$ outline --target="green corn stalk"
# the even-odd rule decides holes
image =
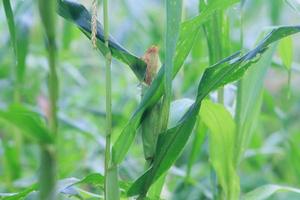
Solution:
[[[45,32],[46,46],[48,54],[48,62],[49,68],[48,85],[49,101],[50,111],[48,120],[49,128],[50,132],[54,135],[54,138],[57,137],[57,130],[58,126],[57,117],[57,111],[58,89],[58,81],[56,69],[56,64],[57,60],[56,53],[56,28],[55,30],[56,22],[56,0],[39,0],[39,9],[40,15]],[[39,179],[40,195],[40,199],[47,200],[52,200],[56,199],[56,162],[56,153],[55,142],[54,145],[43,145],[41,148],[41,166]]]
[[[109,25],[108,4],[108,0],[103,0],[103,7],[104,29],[104,39],[105,45],[108,50],[105,55],[106,63],[106,136],[105,159],[105,183],[104,187],[105,191],[104,190],[106,200],[116,200],[120,199],[119,192],[118,178],[117,169],[111,166],[111,145],[112,123],[112,116],[111,83],[111,66],[112,56],[111,52],[109,48]]]

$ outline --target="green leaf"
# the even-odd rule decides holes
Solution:
[[[291,72],[293,57],[293,42],[291,37],[287,37],[283,39],[279,42],[279,54],[281,58],[283,64],[286,69],[287,69],[288,73],[288,91],[287,95],[288,99],[290,97],[291,89]]]
[[[94,173],[90,174],[85,177],[79,181],[73,184],[73,185],[88,184],[101,188],[103,188],[104,184],[104,176],[98,173]]]
[[[168,170],[181,153],[189,137],[195,123],[200,105],[193,104],[188,111],[183,117],[181,123],[175,127],[168,130],[164,133],[160,134],[158,141],[156,153],[156,157],[154,159],[153,164],[149,170],[138,179],[136,180],[128,191],[127,196],[133,196],[139,194],[145,196],[149,189],[152,183],[154,182],[163,174]]]
[[[27,188],[20,192],[16,193],[0,193],[0,196],[1,200],[19,200],[24,198],[34,191],[36,191],[38,187],[37,184],[33,184],[33,185]]]
[[[277,192],[289,192],[298,193],[300,198],[300,189],[295,188],[291,187],[276,185],[268,184],[270,185],[265,185],[255,189],[254,190],[250,192],[245,194],[241,199],[244,200],[262,200],[267,199]]]
[[[177,159],[182,151],[192,131],[203,99],[212,91],[226,84],[237,80],[242,77],[245,72],[251,65],[259,60],[270,44],[279,40],[280,39],[289,35],[300,31],[300,26],[287,26],[285,27],[279,27],[275,29],[262,40],[257,47],[243,55],[235,54],[206,69],[199,84],[197,96],[196,100],[189,109],[187,113],[183,116],[178,125],[164,133],[160,134],[157,147],[156,154],[152,167],[147,170],[143,175],[134,182],[128,192],[128,196],[133,196],[139,194],[146,194],[152,183],[156,181],[160,176],[168,170]]]
[[[283,13],[282,11],[284,6],[283,5],[284,1],[280,0],[276,0],[268,2],[270,7],[270,15],[272,22],[272,24],[276,24],[275,25],[280,23],[280,19]],[[286,0],[285,0],[286,2],[288,1]]]
[[[10,34],[12,44],[15,54],[16,54],[17,43],[16,40],[16,36],[15,23],[14,16],[11,5],[10,0],[3,0],[3,4],[6,17]]]
[[[273,45],[262,57],[259,61],[252,66],[241,80],[238,86],[237,102],[236,113],[237,133],[236,138],[237,142],[236,153],[236,164],[238,165],[241,160],[251,138],[253,132],[255,128],[262,102],[262,96],[264,80],[268,69],[270,66],[272,61],[272,57],[275,51],[276,45]]]
[[[146,109],[152,106],[157,103],[163,94],[164,90],[165,84],[163,80],[165,67],[162,67],[150,87],[145,93],[138,107],[133,114],[130,120],[113,146],[112,154],[113,163],[118,164],[122,162],[126,155],[135,137],[137,128],[140,124],[142,116]],[[224,9],[239,1],[237,0],[216,0],[211,4],[204,9],[198,16],[191,19],[182,23],[180,29],[179,38],[177,43],[175,56],[174,60],[174,64],[173,77],[174,78],[182,66],[192,47],[194,42],[198,35],[202,24],[207,21],[214,12],[219,9]]]
[[[287,37],[283,39],[279,42],[279,53],[282,60],[283,64],[286,68],[288,70],[290,70],[292,66],[293,56],[293,42],[291,37]]]
[[[91,37],[91,15],[86,8],[82,5],[73,1],[67,0],[58,0],[58,14],[67,20],[71,21],[73,23],[90,39]],[[140,81],[144,81],[144,77],[146,69],[146,65],[144,61],[137,56],[134,55],[127,50],[119,44],[110,36],[109,43],[110,50],[112,54],[112,56],[123,62],[129,66],[135,74]],[[106,54],[107,50],[104,43],[104,32],[102,24],[99,22],[97,22],[97,35],[96,33],[97,41],[97,46],[100,51],[104,56]]]
[[[28,50],[29,32],[29,28],[30,24],[21,18],[25,17],[23,12],[17,19],[17,23],[15,23],[14,12],[13,14],[12,8],[10,2],[10,0],[4,0],[3,3],[10,34],[14,55],[17,62],[15,62],[16,64],[14,71],[15,73],[14,78],[16,79],[15,90],[15,97],[19,102],[20,96],[20,89],[22,85],[24,79],[25,69],[25,63]]]
[[[19,131],[30,137],[38,142],[42,144],[50,144],[54,142],[53,137],[51,134],[44,125],[41,120],[38,114],[27,110],[27,109],[23,108],[19,106],[14,106],[16,107],[12,107],[7,111],[0,110],[0,119],[3,119],[17,128],[21,130]]]
[[[165,71],[164,78],[165,85],[164,92],[165,90],[164,97],[162,104],[162,108],[159,104],[154,105],[153,109],[148,109],[149,114],[144,120],[142,124],[142,128],[143,144],[145,156],[148,166],[152,161],[153,157],[155,156],[155,152],[157,141],[158,135],[162,130],[166,130],[168,125],[170,107],[172,95],[172,80],[174,64],[174,58],[176,51],[176,46],[178,38],[180,28],[182,7],[182,0],[170,0],[166,2],[166,11],[167,15],[166,24],[166,33],[165,37],[166,41],[165,43],[166,57]],[[164,182],[164,177],[161,177],[160,181],[153,185],[150,191],[150,198],[159,198]],[[157,110],[161,108],[161,111]]]
[[[21,18],[25,16],[21,16],[18,18],[20,18],[17,22],[17,29],[16,27],[17,33],[17,47],[18,45],[17,52],[17,75],[18,87],[21,87],[24,81],[25,72],[26,68],[26,59],[28,52],[29,41],[30,31],[30,24]]]
[[[21,177],[21,168],[19,160],[19,153],[18,148],[9,141],[7,140],[3,140],[2,143],[3,143],[3,147],[4,153],[3,157],[5,161],[4,163],[4,167],[5,171],[7,171],[6,173],[11,180],[15,180]]]
[[[201,148],[205,140],[206,136],[207,128],[203,122],[203,121],[198,118],[198,120],[195,126],[195,131],[194,138],[191,140],[193,141],[192,144],[191,151],[189,155],[187,166],[185,181],[185,183],[190,183],[192,179],[191,175],[192,169],[192,168],[196,162],[199,158],[202,150],[202,148]]]
[[[161,104],[159,103],[147,110],[143,116],[144,120],[141,125],[141,130],[143,146],[144,156],[147,163],[151,163],[152,161],[153,155],[154,157],[156,147],[157,139],[161,129]]]
[[[57,192],[64,194],[70,195],[72,196],[82,192],[84,194],[88,196],[95,197],[99,197],[99,195],[88,192],[81,189],[79,190],[75,189],[80,186],[92,186],[97,188],[98,189],[103,190],[104,188],[104,176],[98,173],[92,173],[81,179],[75,178],[74,177],[62,179],[58,181],[57,186]],[[38,191],[38,184],[34,184],[19,192],[13,193],[0,193],[0,199],[3,200],[18,200],[22,199],[26,197],[31,193],[35,191]],[[123,193],[129,188],[129,183],[122,181],[120,183],[120,187]]]
[[[104,176],[98,173],[93,173],[88,175],[82,179],[78,181],[71,185],[77,185],[86,184],[94,186],[98,188],[104,189]],[[119,182],[121,190],[125,191],[129,188],[129,184],[127,182],[121,181]]]
[[[59,191],[66,194],[72,195],[73,194],[74,196],[74,192],[75,191],[71,190],[71,193],[67,191],[71,188],[74,189],[79,192],[76,188],[82,186],[91,186],[95,187],[101,191],[105,190],[104,189],[104,176],[98,173],[93,173],[91,174],[90,174],[80,180],[75,178],[71,178],[71,182],[70,183],[72,184],[67,184],[63,185]],[[124,192],[128,190],[129,186],[129,183],[122,181],[119,182],[122,194],[124,195]],[[73,181],[72,183],[72,180],[76,180],[77,181]],[[115,180],[115,179],[116,178],[112,179]],[[112,174],[111,172],[110,174]]]
[[[239,178],[235,168],[234,159],[235,137],[235,130],[236,126],[234,121],[231,115],[222,104],[215,104],[207,100],[203,100],[200,112],[200,118],[206,125],[209,129],[209,157],[213,167],[216,172],[219,182],[222,188],[223,198],[226,199],[238,199],[240,190],[239,182]]]
[[[262,54],[267,50],[270,44],[290,35],[300,32],[300,26],[282,26],[274,29],[252,50],[243,55],[235,54],[210,67],[206,69],[204,73],[198,90],[200,91],[197,98],[199,100],[203,99],[209,92],[218,88],[226,84],[239,79],[243,75],[250,65],[256,62],[260,59]]]
[[[176,46],[180,29],[181,16],[182,8],[182,0],[168,0],[170,1],[166,1],[166,11],[167,15],[166,24],[166,31],[165,40],[166,38],[165,47],[166,55],[164,81],[165,85],[164,92],[164,96],[162,106],[162,111],[161,115],[162,123],[162,130],[166,130],[167,129],[168,121],[170,106],[172,95],[172,80],[174,64],[174,58],[176,51]]]
[[[44,26],[44,27],[48,41],[46,42],[51,43],[52,41],[50,40],[54,39],[56,34],[55,29],[56,14],[52,11],[55,11],[56,5],[56,1],[47,1],[39,0],[39,7],[41,19]]]

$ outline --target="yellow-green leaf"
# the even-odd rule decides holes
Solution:
[[[288,69],[286,70],[290,70],[292,65],[293,55],[293,42],[291,37],[290,36],[282,39],[279,44],[279,53],[282,60],[283,65]]]

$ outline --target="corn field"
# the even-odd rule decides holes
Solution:
[[[300,58],[297,53],[300,49],[300,0],[113,0],[0,0],[0,200],[118,200],[122,199],[155,200],[300,200]]]

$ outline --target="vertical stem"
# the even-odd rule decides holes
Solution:
[[[39,9],[42,22],[44,27],[46,39],[46,47],[48,54],[49,75],[48,78],[48,89],[49,97],[50,111],[48,121],[49,130],[53,134],[55,139],[57,136],[57,130],[58,126],[57,119],[57,110],[58,88],[58,81],[56,69],[56,28],[55,30],[56,24],[56,0],[39,0]],[[56,198],[56,147],[55,142],[54,145],[49,146],[43,145],[41,147],[41,165],[39,179],[40,199],[45,200],[55,200]]]
[[[57,107],[58,85],[58,81],[56,69],[56,51],[55,40],[54,38],[52,39],[49,38],[48,44],[49,68],[50,68],[49,75],[48,91],[50,99],[50,112],[49,123],[49,127],[53,135],[54,134],[56,137],[57,133],[57,127],[58,129],[57,120]]]
[[[103,8],[104,28],[104,32],[105,46],[107,47],[107,51],[105,56],[106,60],[106,137],[105,158],[105,199],[111,199],[110,196],[110,191],[108,190],[113,189],[109,187],[110,176],[108,176],[109,172],[109,166],[111,154],[110,150],[111,146],[112,123],[112,110],[111,89],[111,62],[112,58],[110,49],[109,48],[109,28],[108,7],[108,0],[104,0],[103,3]]]

